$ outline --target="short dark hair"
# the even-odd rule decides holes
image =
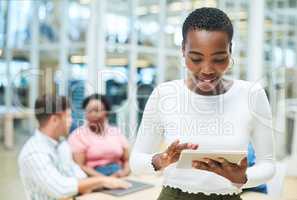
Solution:
[[[35,107],[34,105],[35,112],[35,116],[40,126],[43,126],[48,120],[52,115],[63,112],[70,108],[70,104],[68,100],[65,96],[61,96],[50,94],[46,94],[37,98],[37,99],[35,102]]]
[[[89,96],[88,96],[84,99],[82,104],[82,108],[85,109],[91,100],[97,100],[101,101],[104,106],[106,111],[110,111],[111,110],[111,106],[109,101],[108,100],[106,96],[95,93],[96,94],[93,94]]]
[[[231,21],[229,17],[222,10],[215,8],[208,7],[204,7],[195,10],[188,15],[183,24],[182,30],[183,44],[186,41],[187,33],[192,30],[196,30],[217,31],[222,31],[227,33],[230,43],[230,45],[233,37],[233,26]]]

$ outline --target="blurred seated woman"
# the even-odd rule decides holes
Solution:
[[[110,105],[105,96],[94,94],[87,97],[83,102],[82,106],[85,111],[85,116],[86,120],[85,124],[79,127],[73,131],[69,138],[69,143],[73,152],[74,159],[89,176],[105,176],[124,177],[129,175],[130,171],[128,160],[129,162],[128,144],[127,140],[118,128],[111,126],[108,122],[108,111],[110,111]]]

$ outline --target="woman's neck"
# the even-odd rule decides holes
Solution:
[[[98,135],[104,135],[107,124],[107,121],[103,121],[105,122],[98,124],[100,123],[96,124],[92,124],[88,123],[88,128],[94,133]]]

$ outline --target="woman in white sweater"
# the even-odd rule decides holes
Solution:
[[[172,200],[197,199],[201,200],[220,199],[228,199],[237,200],[241,199],[239,194],[243,188],[255,187],[266,182],[273,177],[275,169],[273,155],[273,141],[270,106],[264,90],[259,84],[240,80],[227,79],[224,75],[228,69],[231,59],[233,28],[231,21],[225,13],[215,8],[200,8],[192,12],[186,19],[183,25],[183,36],[182,51],[189,74],[186,79],[167,82],[159,85],[152,93],[146,105],[136,141],[130,160],[131,168],[134,173],[153,173],[164,169],[164,178],[163,189],[158,200]],[[180,169],[175,167],[181,152],[186,149],[217,150],[247,150],[250,140],[255,148],[257,160],[254,166],[248,168],[246,158],[242,160],[240,164],[231,163],[223,159],[216,160],[206,159],[202,162],[193,161],[191,169]],[[159,152],[160,146],[165,144],[168,148],[163,152]]]

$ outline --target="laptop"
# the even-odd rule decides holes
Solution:
[[[130,183],[131,183],[131,187],[130,187],[127,189],[107,189],[95,190],[95,192],[100,192],[114,196],[116,196],[118,197],[130,194],[135,193],[139,191],[140,191],[154,187],[154,185],[141,182],[137,181],[129,180],[124,180],[126,181]]]

